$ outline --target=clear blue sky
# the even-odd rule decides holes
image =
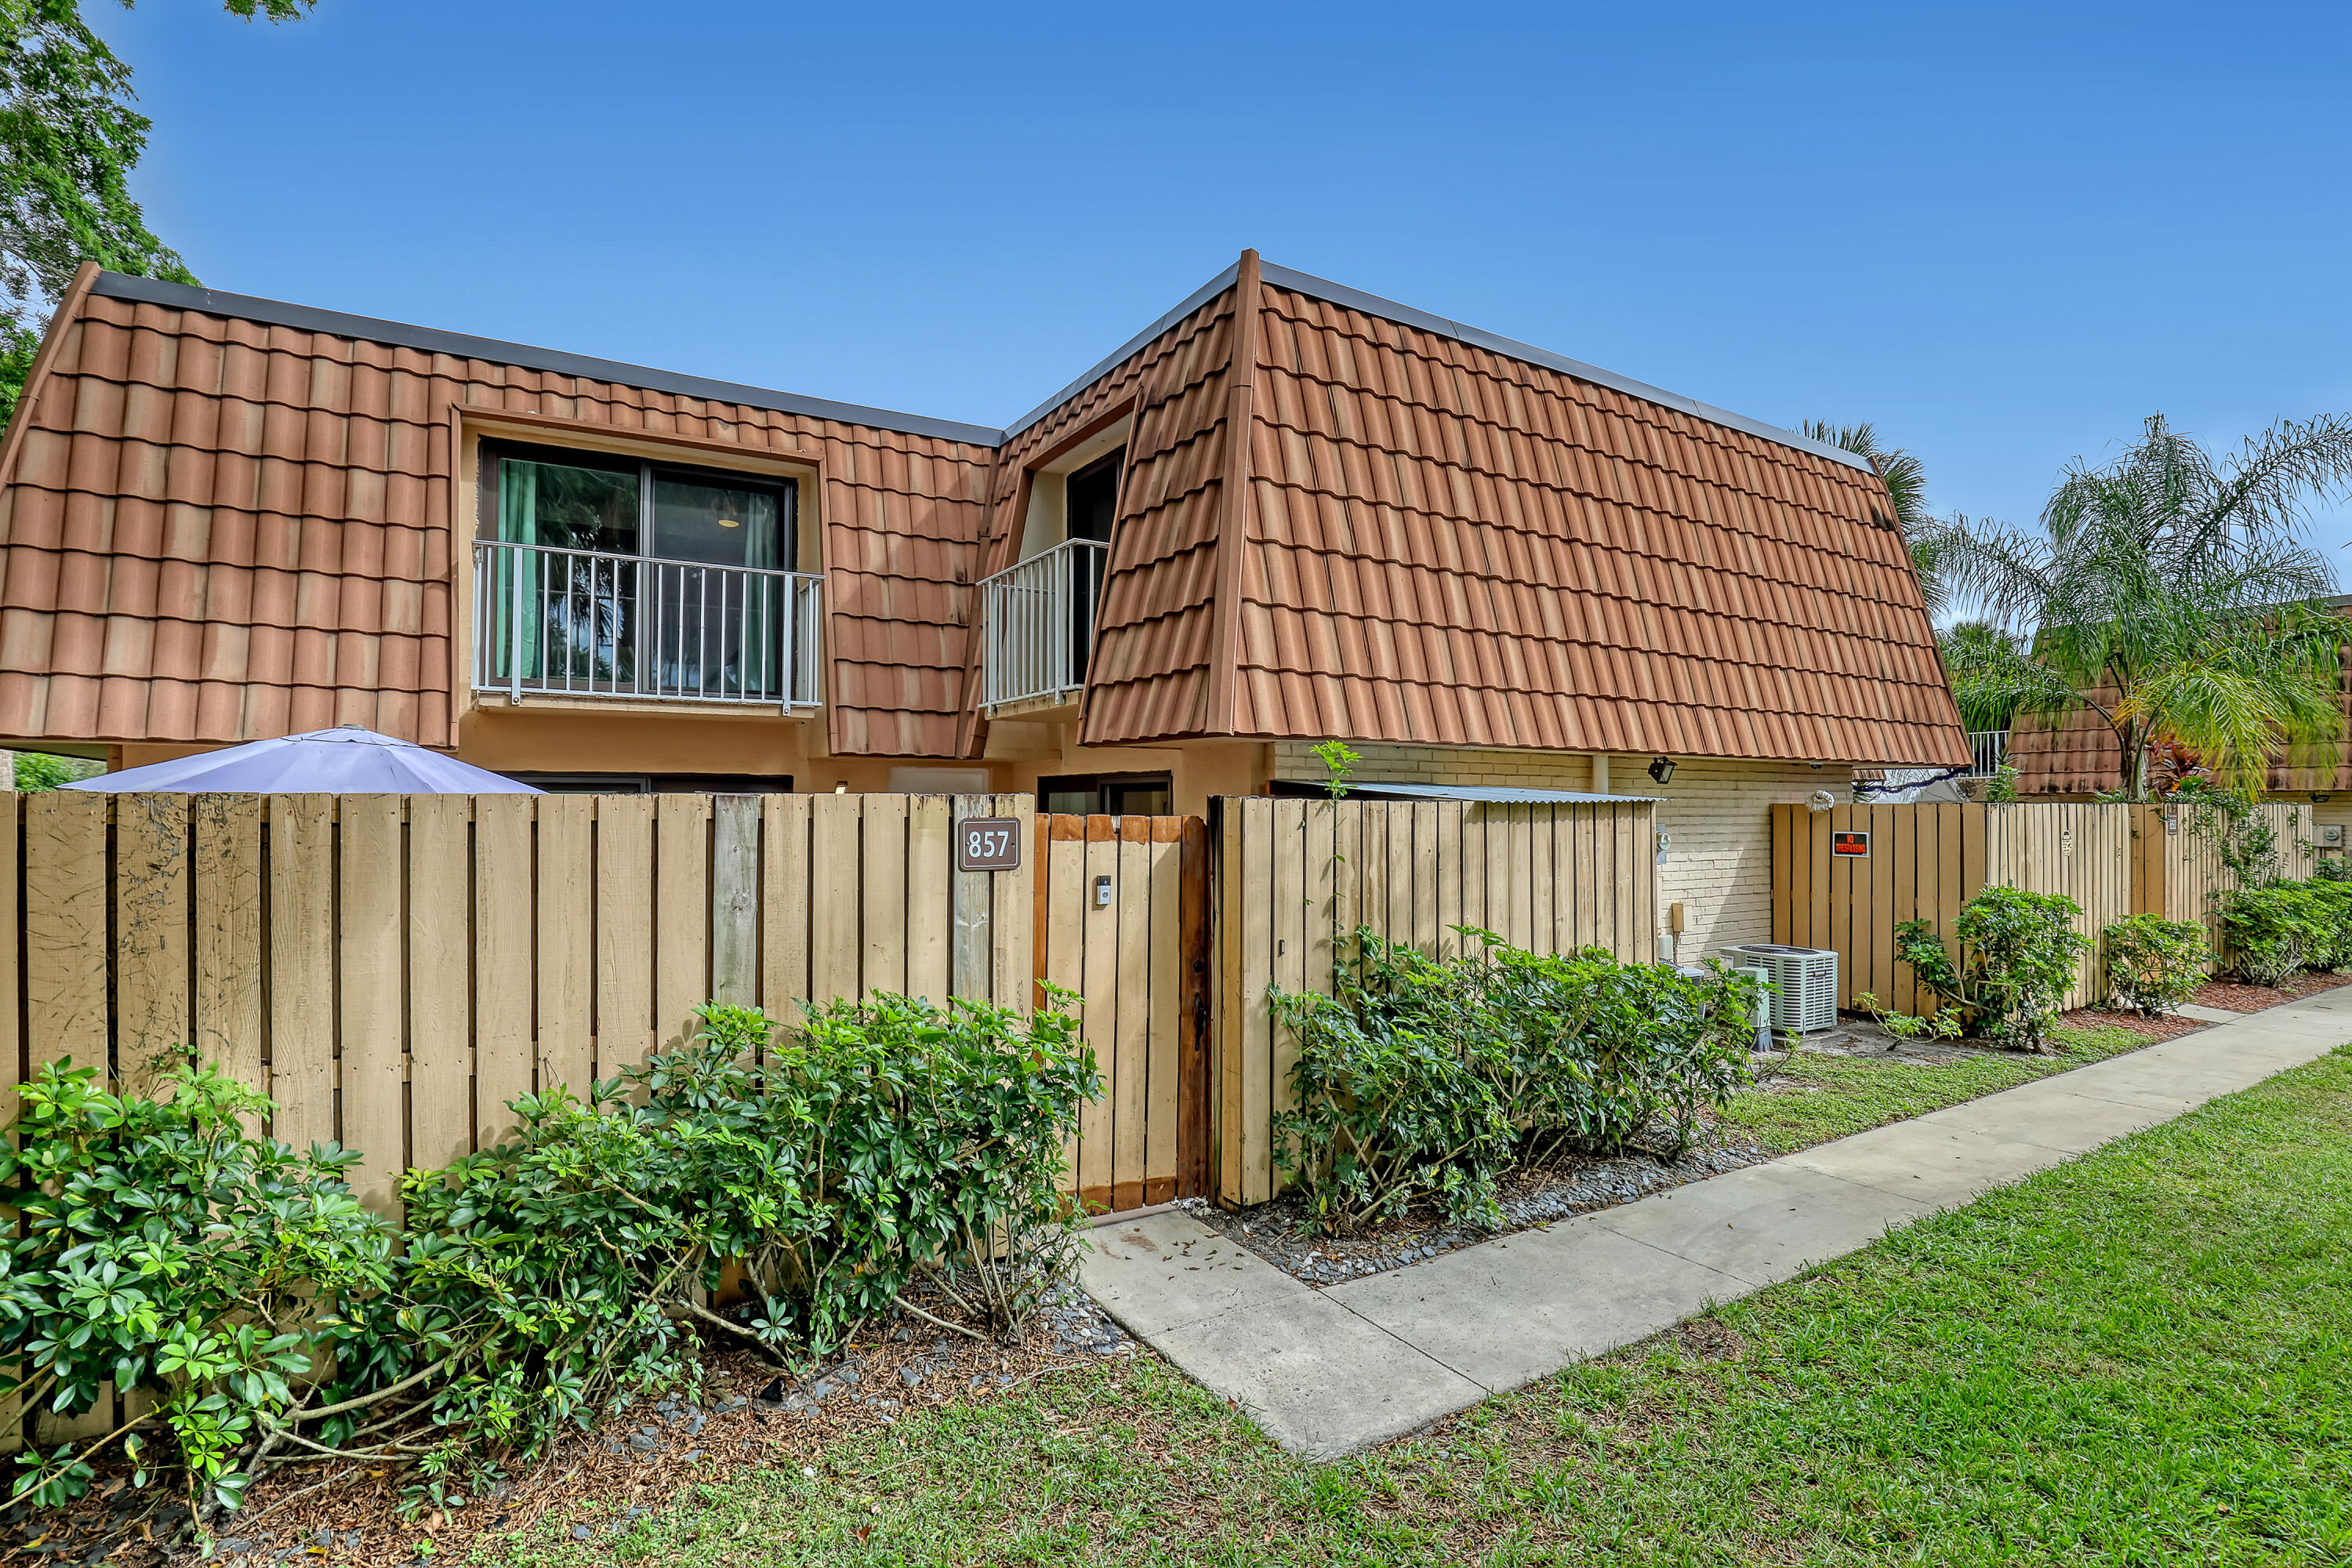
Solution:
[[[1766,419],[1869,419],[1927,462],[1934,507],[2030,521],[2069,458],[2105,454],[2151,412],[2228,444],[2281,416],[2352,410],[2352,5],[1533,5],[1138,8],[1146,26],[1108,7],[609,4],[603,0],[327,0],[302,24],[247,26],[198,0],[84,5],[134,69],[154,140],[135,183],[153,226],[213,286],[950,418],[1001,424],[1033,405],[1253,245],[1270,258]],[[2331,548],[2352,535],[2352,509],[2319,523]]]

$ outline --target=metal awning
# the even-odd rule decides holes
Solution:
[[[1344,798],[1379,800],[1454,800],[1489,804],[1605,804],[1654,803],[1666,797],[1506,787],[1370,783],[1348,784]],[[1329,788],[1324,781],[1275,781],[1274,790],[1276,795],[1294,796],[1326,796]]]

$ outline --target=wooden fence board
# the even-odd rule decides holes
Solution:
[[[844,795],[821,795],[812,798],[811,998],[817,1003],[859,994],[862,957],[860,924],[862,820],[859,797]]]
[[[866,795],[862,809],[864,838],[862,869],[863,925],[862,986],[865,991],[905,994],[908,990],[907,903],[907,802],[899,797]]]
[[[341,1052],[341,1140],[362,1157],[349,1179],[361,1201],[383,1213],[394,1209],[399,1174],[407,1165],[405,997],[402,801],[396,795],[351,795],[339,797],[339,892],[336,925]]]
[[[261,951],[261,802],[251,795],[198,795],[191,811],[191,879],[195,887],[195,924],[188,961],[195,973],[195,1015],[188,1045],[242,1083],[268,1094],[268,1067],[261,1057],[261,982],[267,957]]]
[[[992,875],[990,942],[993,969],[993,993],[996,1003],[1027,1012],[1033,1005],[1038,880],[1043,847],[1036,826],[1034,797],[1002,794],[995,796],[992,815],[1013,820],[1024,837],[1022,856],[1014,871]]]
[[[1078,1193],[1091,1205],[1106,1211],[1111,1206],[1115,1126],[1120,1063],[1116,1047],[1119,1010],[1117,877],[1118,851],[1111,816],[1096,815],[1082,818],[1083,847],[1078,853],[1079,872],[1076,893],[1082,945],[1079,1016],[1082,1036],[1093,1044],[1106,1080],[1106,1092],[1086,1107],[1081,1117]],[[1095,894],[1098,879],[1108,879],[1113,896],[1106,905]]]
[[[711,802],[709,875],[710,942],[709,998],[739,1006],[755,1005],[759,997],[761,879],[759,866],[761,829],[760,797],[738,795],[716,796]]]
[[[710,893],[709,863],[711,796],[677,794],[655,797],[655,1034],[659,1050],[675,1051],[690,1043],[699,1026],[691,1010],[710,998]]]
[[[409,1160],[417,1166],[438,1169],[474,1151],[472,995],[471,808],[467,796],[432,795],[409,798],[406,861]]]
[[[536,801],[537,844],[536,927],[538,991],[535,1026],[538,1079],[542,1088],[566,1083],[584,1098],[596,1074],[594,1033],[595,949],[594,876],[595,799],[589,795],[548,794]]]
[[[1195,950],[1183,942],[1181,835],[1189,819],[1171,816],[1152,817],[1145,872],[1150,889],[1140,944],[1147,953],[1146,986],[1150,1000],[1145,1040],[1147,1094],[1141,1202],[1157,1205],[1179,1195],[1182,1027],[1180,1020],[1183,985],[1181,968]]]
[[[596,1070],[599,1078],[614,1078],[622,1068],[640,1065],[656,1047],[655,999],[656,946],[645,926],[649,918],[659,918],[656,904],[654,797],[643,795],[603,795],[596,800]]]
[[[102,795],[54,790],[23,797],[25,1056],[27,1071],[68,1059],[76,1066],[111,1071],[109,1006],[106,857],[107,802]]]
[[[1150,1110],[1151,973],[1152,926],[1150,818],[1129,815],[1118,820],[1115,894],[1118,921],[1115,979],[1118,1020],[1113,1049],[1118,1067],[1114,1118],[1111,1207],[1118,1211],[1142,1206],[1148,1163],[1148,1127]],[[1164,938],[1173,939],[1173,928],[1166,929]]]
[[[334,968],[334,798],[326,795],[271,796],[268,822],[269,1039],[274,1136],[298,1148],[336,1138]]]
[[[536,984],[533,945],[535,798],[528,795],[486,795],[476,797],[474,831],[475,1136],[477,1149],[488,1149],[505,1140],[517,1122],[509,1102],[537,1088],[534,1009]]]
[[[114,894],[116,1055],[119,1074],[134,1088],[147,1086],[146,1068],[163,1054],[184,1048],[191,1040],[190,875],[188,796],[173,795],[130,794],[116,796]]]
[[[790,1026],[801,1021],[800,1003],[810,996],[810,796],[774,793],[762,797],[761,1004],[770,1016]]]
[[[950,996],[950,914],[949,885],[953,858],[950,800],[943,796],[917,796],[908,803],[908,819],[905,942],[908,993],[944,1005]]]

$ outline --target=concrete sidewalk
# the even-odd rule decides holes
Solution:
[[[1640,1200],[1318,1291],[1187,1215],[1171,1212],[1097,1230],[1080,1279],[1110,1315],[1213,1392],[1236,1401],[1288,1451],[1327,1460],[1418,1428],[1441,1416],[1866,1246],[1894,1226],[1979,1195],[2316,1058],[2352,1037],[2352,987],[2242,1017],[2110,1060]]]

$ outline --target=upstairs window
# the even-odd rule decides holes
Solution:
[[[488,652],[483,682],[586,693],[743,700],[781,699],[792,679],[794,604],[789,573],[796,553],[796,482],[558,448],[486,443],[482,448],[480,527]]]

